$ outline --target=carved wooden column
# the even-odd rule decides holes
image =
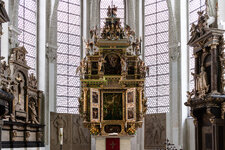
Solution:
[[[142,93],[143,89],[141,88],[136,89],[138,90],[139,100],[139,113],[138,111],[139,115],[139,120],[142,120],[142,100],[143,102],[142,97]]]
[[[211,59],[212,57],[211,62],[211,89],[212,93],[218,93],[217,86],[218,88],[217,84],[218,68],[218,62],[217,55],[218,57],[217,48],[218,43],[213,43],[211,46]]]
[[[87,96],[88,88],[83,88],[84,99],[83,102],[83,112],[84,116],[88,115],[86,114],[87,112]],[[86,117],[84,117],[84,121],[86,121],[86,118],[85,120]]]

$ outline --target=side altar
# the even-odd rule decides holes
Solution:
[[[76,72],[80,72],[81,83],[82,87],[82,92],[80,100],[80,113],[84,120],[84,125],[89,128],[92,135],[101,136],[106,136],[115,135],[120,137],[125,136],[129,137],[135,134],[137,128],[142,127],[143,119],[147,108],[146,105],[146,100],[144,96],[144,84],[146,73],[148,74],[149,68],[145,66],[145,64],[139,57],[141,53],[141,39],[135,37],[135,32],[127,25],[123,28],[121,24],[120,19],[116,17],[117,8],[115,6],[111,8],[109,6],[103,29],[100,31],[96,28],[90,31],[91,39],[85,41],[86,45],[86,57],[81,62]]]

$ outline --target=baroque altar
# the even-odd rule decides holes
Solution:
[[[210,23],[210,25],[208,21],[209,17],[207,12],[201,11],[198,14],[198,20],[197,24],[192,24],[191,33],[191,38],[188,44],[193,47],[193,54],[195,58],[195,72],[191,74],[194,76],[195,86],[193,90],[187,93],[188,100],[184,105],[191,107],[191,114],[194,118],[195,132],[196,136],[195,137],[196,150],[210,149],[211,150],[220,150],[225,149],[224,139],[225,137],[225,94],[224,87],[225,83],[224,76],[225,71],[224,40],[224,36],[223,38],[224,31],[217,28],[216,22]]]
[[[90,31],[90,35],[91,39],[83,41],[86,43],[86,57],[82,59],[76,73],[80,72],[80,77],[82,88],[82,92],[80,100],[80,105],[79,109],[84,121],[83,122],[85,126],[89,128],[92,135],[101,136],[117,135],[122,136],[127,136],[134,135],[138,127],[142,127],[143,119],[147,108],[146,105],[146,100],[144,96],[144,85],[145,77],[149,70],[149,68],[145,66],[145,63],[140,59],[141,51],[141,39],[135,37],[135,32],[127,25],[123,28],[119,18],[116,17],[117,7],[113,6],[111,9],[109,5],[107,14],[108,18],[105,18],[104,27],[100,30],[96,28]]]

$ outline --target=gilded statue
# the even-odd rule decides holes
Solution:
[[[122,57],[121,60],[121,66],[122,72],[126,72],[127,70],[127,66],[126,59]]]
[[[203,66],[201,68],[201,72],[198,74],[196,74],[192,73],[192,74],[194,77],[196,81],[196,89],[199,94],[200,92],[200,96],[204,95],[204,94],[208,91],[209,87],[207,80],[207,72],[206,74],[205,70]]]
[[[80,61],[80,66],[78,66],[76,70],[76,74],[80,73],[80,77],[83,78],[84,73],[85,74],[87,66],[87,62],[85,57],[84,59],[82,59],[81,63]]]
[[[116,17],[117,16],[116,12],[117,14],[117,7],[115,7],[115,4],[111,9],[110,6],[108,6],[107,11],[107,16],[110,17]]]
[[[35,102],[31,102],[29,106],[29,107],[31,111],[30,112],[30,116],[31,116],[30,120],[32,124],[39,124],[38,120],[36,119],[38,116],[36,110]]]
[[[100,57],[102,58],[99,58],[98,65],[98,72],[101,72],[103,69],[103,65],[105,62],[104,58]]]

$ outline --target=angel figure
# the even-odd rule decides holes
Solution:
[[[193,42],[199,35],[197,34],[199,34],[197,30],[197,27],[193,22],[190,30],[191,34],[191,40],[190,38],[189,42]]]
[[[190,91],[192,92],[187,91],[187,98],[189,102],[194,94],[194,90]]]
[[[83,41],[85,43],[86,47],[85,46],[86,51],[86,55],[90,55],[90,43],[88,39],[87,42],[84,38]]]

